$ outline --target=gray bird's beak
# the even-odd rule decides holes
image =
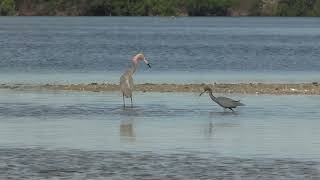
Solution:
[[[205,91],[201,93],[200,93],[199,97],[200,96],[204,93],[207,91]]]
[[[147,64],[150,69],[151,67],[151,65],[149,63]]]

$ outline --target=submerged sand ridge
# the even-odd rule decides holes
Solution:
[[[225,84],[165,84],[154,84],[150,83],[140,84],[135,85],[135,91],[148,92],[199,92],[203,91],[203,87],[207,85],[211,87],[215,93],[232,93],[255,94],[295,94],[316,95],[320,95],[320,85],[316,82],[311,83],[287,84],[276,84],[254,83]],[[21,84],[9,85],[4,84],[0,85],[1,90],[2,89],[33,90],[59,90],[82,91],[91,91],[95,92],[114,91],[119,91],[119,84],[105,84],[91,83],[89,84],[80,84],[60,85],[56,84],[34,85]]]

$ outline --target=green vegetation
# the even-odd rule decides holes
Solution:
[[[320,0],[283,0],[278,3],[276,15],[281,16],[320,16]]]
[[[116,1],[108,0],[93,0],[88,4],[89,8],[87,13],[91,15],[113,15],[142,16],[162,16],[185,15],[197,16],[216,15],[226,15],[227,9],[231,7],[231,0],[120,0]]]
[[[15,15],[16,11],[15,13],[15,2],[12,0],[0,0],[0,15],[9,16]]]
[[[239,16],[243,15],[252,16],[320,16],[320,0],[0,0],[0,15],[62,15],[67,16],[71,15],[76,16],[80,15],[99,16]]]

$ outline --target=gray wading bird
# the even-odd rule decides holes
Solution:
[[[239,101],[234,100],[226,97],[217,97],[213,96],[212,91],[212,90],[209,86],[205,86],[204,89],[204,91],[199,95],[200,97],[203,93],[208,92],[211,99],[216,103],[225,109],[229,109],[233,111],[234,111],[233,108],[236,108],[238,106],[244,106],[244,104]]]
[[[145,57],[144,54],[140,53],[139,53],[132,58],[132,67],[125,72],[120,78],[120,89],[122,93],[123,97],[123,105],[125,108],[125,98],[130,98],[131,100],[131,107],[133,106],[132,101],[132,94],[134,86],[133,81],[133,75],[137,69],[139,65],[139,61],[143,61],[142,60],[151,68],[151,66]]]

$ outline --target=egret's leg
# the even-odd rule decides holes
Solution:
[[[229,108],[233,113],[234,111],[232,108]]]
[[[133,107],[132,96],[131,97],[131,107]]]
[[[125,101],[124,92],[123,95],[123,106],[125,109]]]

